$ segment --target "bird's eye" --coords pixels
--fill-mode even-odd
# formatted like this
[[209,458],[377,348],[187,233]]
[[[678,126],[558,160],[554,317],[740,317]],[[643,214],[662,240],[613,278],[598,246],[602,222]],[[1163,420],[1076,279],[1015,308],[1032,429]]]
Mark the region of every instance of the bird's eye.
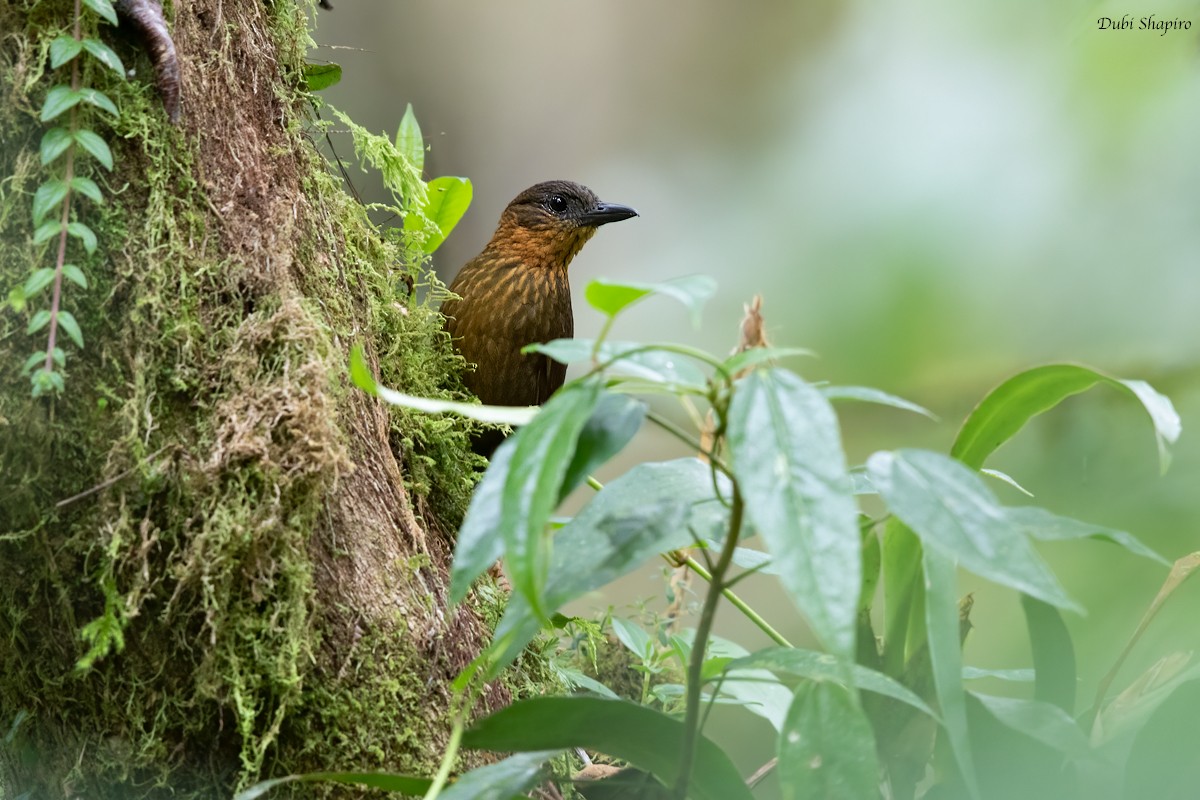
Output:
[[561,214],[566,212],[568,205],[567,201],[562,195],[554,194],[556,195],[551,195],[547,202],[549,209],[556,214]]

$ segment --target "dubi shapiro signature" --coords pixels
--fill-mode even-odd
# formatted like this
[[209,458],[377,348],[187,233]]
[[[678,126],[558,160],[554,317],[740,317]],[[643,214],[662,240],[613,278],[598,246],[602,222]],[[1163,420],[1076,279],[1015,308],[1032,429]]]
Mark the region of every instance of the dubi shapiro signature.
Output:
[[1181,18],[1165,19],[1158,19],[1154,14],[1136,19],[1131,15],[1126,14],[1119,18],[1109,17],[1099,17],[1098,22],[1098,30],[1132,30],[1159,31],[1159,36],[1165,36],[1169,30],[1188,31],[1192,26],[1191,20]]

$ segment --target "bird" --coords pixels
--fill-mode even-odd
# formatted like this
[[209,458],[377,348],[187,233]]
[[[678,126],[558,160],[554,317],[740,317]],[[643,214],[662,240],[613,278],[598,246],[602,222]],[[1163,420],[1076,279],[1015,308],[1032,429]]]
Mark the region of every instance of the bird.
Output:
[[[574,336],[574,321],[568,274],[569,264],[600,226],[638,216],[633,207],[601,201],[591,189],[563,179],[537,183],[519,194],[503,210],[496,231],[482,251],[462,267],[448,288],[452,296],[442,304],[445,327],[458,353],[472,366],[463,374],[464,384],[483,404],[509,406],[541,405],[564,383],[566,366],[538,353],[522,354],[524,346]],[[489,431],[477,437],[472,449],[488,458],[504,438],[499,431]]]

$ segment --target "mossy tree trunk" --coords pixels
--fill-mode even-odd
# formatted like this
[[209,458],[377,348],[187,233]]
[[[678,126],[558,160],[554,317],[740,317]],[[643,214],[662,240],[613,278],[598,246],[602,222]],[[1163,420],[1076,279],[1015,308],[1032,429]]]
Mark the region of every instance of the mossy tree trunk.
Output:
[[[88,66],[84,81],[116,99],[121,114],[89,118],[116,155],[114,172],[85,166],[108,198],[103,205],[77,200],[72,213],[99,234],[96,254],[68,254],[87,273],[89,288],[64,288],[63,306],[79,321],[86,347],[66,346],[65,390],[55,398],[32,398],[23,362],[46,343],[45,331],[27,336],[26,323],[48,295],[5,305],[0,316],[0,709],[2,797],[217,796],[266,776],[333,768],[429,771],[445,738],[449,681],[477,652],[487,632],[483,599],[452,610],[443,591],[452,544],[447,537],[469,491],[472,476],[461,423],[400,417],[347,383],[348,349],[361,343],[386,381],[429,393],[452,381],[455,367],[434,312],[410,296],[400,246],[377,233],[341,188],[316,150],[301,78],[309,10],[283,0],[190,0],[166,9],[182,75],[182,122],[169,125],[135,38],[104,26],[100,33],[137,72],[127,83]],[[72,24],[71,2],[16,0],[0,9],[0,289],[19,288],[35,268],[54,265],[54,247],[34,244],[29,202],[38,184],[56,173],[38,162],[41,102],[56,79],[47,56],[49,43]],[[497,686],[485,704],[503,704],[508,691]]]

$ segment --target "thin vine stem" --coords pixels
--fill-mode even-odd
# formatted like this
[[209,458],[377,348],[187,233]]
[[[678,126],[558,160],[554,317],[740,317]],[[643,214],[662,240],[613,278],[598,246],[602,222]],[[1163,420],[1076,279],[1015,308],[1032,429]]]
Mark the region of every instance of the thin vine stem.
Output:
[[688,670],[683,750],[679,762],[679,772],[673,792],[675,800],[685,800],[699,737],[701,682],[706,646],[714,623],[719,600],[722,595],[724,575],[730,567],[740,534],[743,519],[744,505],[740,492],[735,485],[733,495],[729,527],[723,547],[710,579],[710,588],[705,598],[695,636]]

